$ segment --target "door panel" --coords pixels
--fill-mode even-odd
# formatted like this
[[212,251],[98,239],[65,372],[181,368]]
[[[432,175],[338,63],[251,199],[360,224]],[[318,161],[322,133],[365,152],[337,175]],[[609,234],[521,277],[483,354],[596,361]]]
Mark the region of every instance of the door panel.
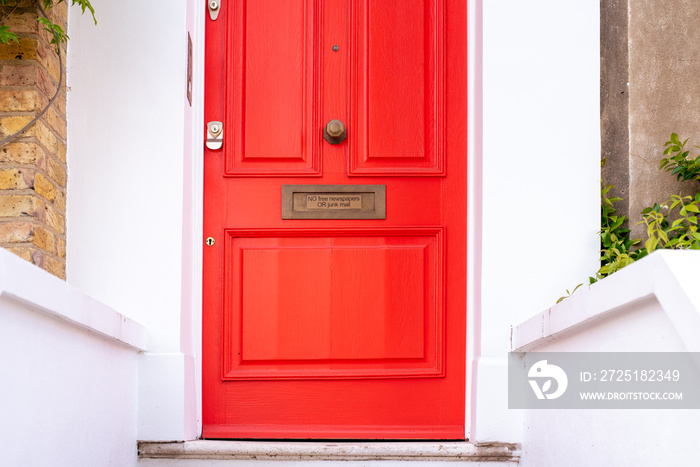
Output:
[[[207,21],[206,95],[205,119],[225,122],[223,150],[205,150],[204,235],[216,240],[204,250],[203,316],[203,438],[464,439],[466,299],[466,1],[460,0],[222,0],[218,21]],[[347,194],[376,184],[385,186],[386,218],[359,218],[357,208],[348,203],[348,218],[335,215],[345,208],[336,205],[332,218],[282,218],[282,185],[311,185],[311,193],[335,193],[339,184]],[[338,118],[347,126],[347,140],[330,145],[323,137],[324,124]]]
[[318,175],[320,168],[318,140],[310,137],[319,123],[316,111],[319,107],[317,58],[313,40],[318,31],[318,0],[281,1],[277,0],[227,2],[229,8],[234,7],[231,29],[228,32],[228,49],[235,51],[228,62],[229,75],[227,94],[229,109],[226,127],[232,130],[231,150],[226,152],[227,159],[226,176]]
[[352,26],[351,92],[352,126],[355,130],[355,136],[349,143],[351,150],[349,175],[410,175],[425,176],[444,175],[444,42],[444,2],[440,0],[390,0],[374,2],[355,0],[352,4],[355,20]]
[[443,266],[442,229],[418,229],[366,230],[354,231],[320,230],[312,233],[294,230],[227,231],[228,235],[224,316],[231,318],[225,329],[223,353],[223,380],[436,377],[443,372]]

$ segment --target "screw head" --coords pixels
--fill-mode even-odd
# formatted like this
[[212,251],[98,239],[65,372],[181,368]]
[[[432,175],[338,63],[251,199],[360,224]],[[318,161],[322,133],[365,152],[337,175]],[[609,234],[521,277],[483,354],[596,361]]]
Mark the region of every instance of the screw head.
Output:
[[213,134],[217,134],[220,132],[220,128],[219,125],[213,124],[215,125],[211,125],[210,130]]
[[219,4],[218,1],[214,0],[213,0],[209,2],[209,5],[210,9],[215,10],[219,8]]
[[337,52],[339,50],[339,46],[337,45],[333,45],[332,50]]

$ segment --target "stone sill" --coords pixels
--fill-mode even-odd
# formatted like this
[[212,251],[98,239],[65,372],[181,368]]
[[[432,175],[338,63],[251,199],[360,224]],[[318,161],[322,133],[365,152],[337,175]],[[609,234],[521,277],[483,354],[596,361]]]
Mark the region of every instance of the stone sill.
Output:
[[129,347],[137,351],[145,351],[147,347],[147,332],[145,327],[133,320],[122,315],[113,309],[85,294],[69,284],[0,247],[0,298],[18,302],[35,311],[43,313],[106,339]]
[[511,330],[511,350],[521,352],[530,351],[542,345],[568,335],[593,323],[606,319],[613,314],[626,309],[631,305],[646,300],[658,300],[676,329],[689,352],[700,352],[700,342],[697,338],[700,328],[700,251],[680,250],[657,250],[650,255],[620,270],[589,287],[582,287],[572,296],[516,326]]
[[311,442],[196,440],[194,441],[164,443],[160,442],[139,442],[138,449],[139,458],[162,459],[234,460],[315,461],[369,461],[373,460],[392,461],[450,461],[473,462],[520,462],[520,446],[516,444],[500,443],[476,444],[465,442]]

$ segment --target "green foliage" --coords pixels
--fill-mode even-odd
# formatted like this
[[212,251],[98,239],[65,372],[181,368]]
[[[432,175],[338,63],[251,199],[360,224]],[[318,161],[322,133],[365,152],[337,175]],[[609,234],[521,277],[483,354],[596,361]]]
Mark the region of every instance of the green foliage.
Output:
[[[681,142],[677,134],[672,132],[669,140],[664,145],[665,149],[662,155],[667,156],[661,159],[659,168],[676,176],[678,181],[685,180],[693,180],[700,181],[700,155],[694,158],[689,155],[690,151],[685,149],[685,145],[688,139]],[[694,145],[695,149],[700,147]]]
[[574,293],[575,293],[577,289],[583,285],[583,283],[579,284],[570,292],[567,288],[566,291],[567,295],[561,297],[555,302],[558,303],[569,297]]
[[19,42],[17,37],[16,34],[11,31],[10,31],[8,26],[3,25],[1,26],[0,27],[0,43],[8,43],[11,41]]
[[[641,255],[638,250],[632,251],[632,248],[639,244],[640,240],[630,238],[630,229],[625,226],[628,221],[627,216],[617,216],[614,203],[623,200],[618,197],[607,197],[609,191],[615,187],[611,185],[603,185],[601,180],[601,229],[599,233],[601,246],[601,267],[594,277],[589,278],[589,282],[593,283],[634,262]],[[606,163],[604,158],[600,165],[602,166]]]
[[[673,195],[668,205],[661,206],[657,203],[652,207],[645,208],[642,212],[643,219],[640,223],[645,223],[647,227],[647,234],[648,238],[644,246],[649,253],[657,249],[700,249],[700,234],[698,230],[698,214],[700,214],[700,192],[693,197]],[[674,219],[670,223],[669,219]]]
[[[608,193],[614,187],[610,185],[603,185],[601,180],[601,229],[599,233],[601,248],[601,267],[594,277],[588,278],[591,284],[619,270],[658,249],[683,249],[700,250],[700,234],[698,220],[700,213],[700,193],[690,196],[673,195],[670,200],[663,204],[656,203],[642,211],[642,220],[636,224],[645,224],[647,228],[647,238],[642,247],[639,239],[630,239],[630,230],[624,226],[630,220],[625,216],[617,216],[614,203],[622,199],[618,197],[608,197]],[[681,142],[677,134],[672,133],[665,147],[659,168],[676,176],[678,180],[695,180],[700,182],[700,154],[695,158],[689,157],[689,151],[684,148],[688,139]],[[557,303],[572,295],[581,285],[580,284],[574,289],[558,299]]]
[[[59,49],[60,44],[68,41],[69,37],[60,26],[43,17],[38,17],[37,20],[51,35],[52,39],[50,43],[54,45],[57,53]],[[0,43],[8,43],[12,41],[18,42],[18,38],[16,34],[10,30],[8,26],[0,26]],[[71,6],[78,5],[81,9],[81,14],[84,14],[87,9],[90,13],[96,25],[97,23],[94,10],[89,0],[71,0]],[[54,5],[62,3],[69,0],[40,0],[43,4],[43,8],[47,10],[53,8]],[[17,7],[21,0],[0,0],[0,6],[14,6],[13,10]]]
[[43,17],[40,17],[36,20],[45,27],[43,28],[52,35],[52,39],[50,43],[55,45],[56,52],[58,53],[59,47],[62,41],[66,44],[69,37],[63,30],[60,26]]

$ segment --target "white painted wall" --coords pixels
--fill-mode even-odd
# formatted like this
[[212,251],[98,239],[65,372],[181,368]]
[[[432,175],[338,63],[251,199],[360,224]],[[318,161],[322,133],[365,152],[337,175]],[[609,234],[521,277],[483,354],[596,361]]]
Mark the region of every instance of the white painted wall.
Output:
[[[700,251],[658,251],[596,284],[517,328],[515,339],[520,351],[553,352],[696,352],[700,349],[700,294],[698,290]],[[570,466],[613,465],[656,466],[660,465],[687,466],[696,465],[695,447],[700,433],[697,410],[525,410],[522,466],[566,465]]]
[[185,0],[93,0],[98,26],[72,9],[69,28],[68,77],[68,119],[67,280],[103,302],[138,320],[149,328],[151,352],[179,352],[180,342],[184,107],[187,40],[185,26]]
[[6,251],[0,250],[0,417],[0,466],[54,466],[59,467],[90,466],[130,466],[136,463],[137,422],[136,418],[138,353],[145,346],[146,330],[142,327],[78,291],[69,285]]
[[475,440],[515,441],[521,436],[517,412],[507,411],[506,356],[510,346],[510,324],[522,321],[554,303],[565,291],[588,279],[598,268],[599,192],[600,137],[599,132],[599,2],[587,0],[541,0],[524,2],[519,0],[483,0],[483,139],[481,195],[482,199],[481,254],[475,271],[480,302],[475,303],[472,321],[478,341],[472,356],[477,397],[472,400],[473,422],[470,436]]
[[[69,23],[68,84],[68,122],[67,281],[146,326],[149,334],[149,352],[140,356],[138,387],[138,439],[157,440],[194,439],[197,435],[197,404],[195,364],[197,290],[199,278],[196,255],[196,226],[201,224],[193,213],[193,144],[192,133],[197,114],[186,103],[187,31],[193,29],[194,0],[127,0],[123,1],[93,0],[99,26],[72,9]],[[197,50],[204,46],[193,33]],[[201,103],[201,89],[195,89],[195,95]]]
[[1,463],[10,466],[97,466],[110,465],[126,466],[135,464],[137,354],[30,310],[20,304],[0,300],[0,312],[2,319],[0,334],[3,373],[0,394],[3,422],[0,426]]
[[486,355],[494,355],[508,350],[508,326],[549,306],[565,291],[597,271],[600,200],[599,69],[599,3],[588,0],[567,1],[547,0],[524,2],[517,0],[484,0],[483,103],[483,182],[482,325],[489,333],[484,335],[482,351]]

